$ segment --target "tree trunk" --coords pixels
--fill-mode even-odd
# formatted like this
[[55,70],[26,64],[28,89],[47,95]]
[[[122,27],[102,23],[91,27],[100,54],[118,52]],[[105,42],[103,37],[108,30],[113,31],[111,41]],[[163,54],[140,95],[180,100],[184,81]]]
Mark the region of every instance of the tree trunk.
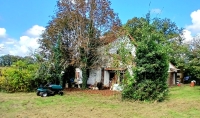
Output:
[[83,79],[82,77],[83,84],[82,82],[82,89],[86,89],[87,87],[87,78],[88,80],[87,75],[87,69],[86,68],[82,68],[82,75]]

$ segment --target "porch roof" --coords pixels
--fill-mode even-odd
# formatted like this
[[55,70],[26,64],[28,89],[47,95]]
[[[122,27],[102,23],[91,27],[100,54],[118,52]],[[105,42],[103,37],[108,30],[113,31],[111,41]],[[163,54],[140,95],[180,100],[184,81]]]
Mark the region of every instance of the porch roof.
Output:
[[104,70],[112,70],[119,71],[123,71],[127,69],[125,68],[120,68],[110,67],[106,67],[108,68],[104,68]]

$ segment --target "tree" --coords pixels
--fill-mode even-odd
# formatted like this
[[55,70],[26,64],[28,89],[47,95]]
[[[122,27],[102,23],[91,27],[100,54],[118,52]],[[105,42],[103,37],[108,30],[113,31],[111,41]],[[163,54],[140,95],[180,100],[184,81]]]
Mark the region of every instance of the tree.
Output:
[[52,59],[53,59],[52,61],[54,62],[52,66],[52,70],[50,71],[54,71],[51,73],[53,74],[52,77],[54,79],[55,83],[59,84],[63,86],[65,85],[63,85],[62,74],[62,65],[60,65],[62,55],[61,48],[61,40],[59,36],[56,44],[54,48],[53,46],[53,50],[54,54]]
[[4,55],[0,57],[0,66],[2,67],[6,66],[10,66],[14,63],[18,61],[24,59],[22,57],[10,55],[8,54],[9,55]]
[[200,83],[200,73],[199,75],[200,69],[200,62],[199,64],[200,60],[200,36],[195,36],[197,37],[194,37],[192,41],[188,44],[188,49],[187,54],[186,52],[184,56],[186,56],[185,61],[185,74],[192,77],[192,79],[196,80],[199,85]]
[[180,39],[179,36],[179,30],[175,24],[166,19],[156,19],[158,18],[151,20],[150,17],[150,13],[149,15],[148,13],[146,18],[135,18],[131,20],[129,20],[125,26],[125,28],[127,28],[129,34],[135,39],[136,43],[136,55],[135,60],[136,66],[134,69],[134,78],[130,78],[129,84],[127,85],[123,91],[122,96],[124,99],[128,99],[155,101],[162,101],[166,98],[168,91],[167,79],[168,75],[168,71],[169,57],[171,50],[172,47],[170,47],[171,42],[176,40],[176,41]]
[[178,68],[183,70],[185,62],[184,61],[186,57],[185,53],[186,55],[188,48],[188,46],[184,43],[184,39],[183,34],[184,33],[182,28],[178,28],[178,26],[173,22],[169,19],[165,18],[166,19],[155,18],[153,21],[153,25],[156,27],[157,31],[162,32],[164,34],[166,42],[165,46],[169,47],[168,48],[169,61],[174,64]]
[[[105,36],[100,40],[104,33],[109,31],[112,32],[117,27],[121,25],[119,19],[110,7],[111,3],[107,0],[72,0],[74,1],[68,0],[59,0],[57,4],[58,9],[54,18],[50,21],[45,33],[40,41],[42,50],[43,49],[43,54],[47,57],[51,58],[54,53],[53,48],[58,38],[58,32],[61,36],[61,46],[62,58],[60,63],[63,63],[63,69],[65,69],[72,65],[72,66],[81,68],[83,72],[83,88],[87,87],[86,86],[87,78],[87,72],[86,74],[87,69],[93,68],[97,67],[98,63],[97,47],[102,45],[102,41]],[[49,52],[48,54],[44,53],[45,52]]]

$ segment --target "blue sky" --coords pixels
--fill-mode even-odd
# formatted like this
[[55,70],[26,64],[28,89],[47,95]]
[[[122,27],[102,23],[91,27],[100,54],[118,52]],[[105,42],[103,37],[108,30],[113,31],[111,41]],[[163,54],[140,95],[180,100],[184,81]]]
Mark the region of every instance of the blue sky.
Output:
[[[37,40],[40,36],[40,35],[47,25],[48,21],[51,20],[51,16],[53,15],[56,8],[56,0],[0,0],[0,47],[1,47],[0,51],[0,55],[9,54],[24,56],[29,53],[29,48],[36,49],[39,45],[37,44]],[[140,0],[111,0],[112,5],[111,6],[114,10],[119,16],[123,24],[129,19],[136,17],[144,17],[147,12],[151,11],[153,17],[169,18],[177,24],[178,26],[186,29],[185,37],[191,41],[192,37],[200,33],[200,0]]]

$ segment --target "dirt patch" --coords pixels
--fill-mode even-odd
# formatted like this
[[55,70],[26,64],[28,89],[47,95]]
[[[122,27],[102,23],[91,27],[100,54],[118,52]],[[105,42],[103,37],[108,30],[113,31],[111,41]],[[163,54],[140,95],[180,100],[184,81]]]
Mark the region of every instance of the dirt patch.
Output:
[[104,96],[111,96],[116,95],[122,93],[118,91],[114,91],[107,89],[102,90],[98,90],[86,89],[86,90],[75,88],[68,88],[64,90],[64,91],[68,93],[79,92],[90,94],[98,94]]

